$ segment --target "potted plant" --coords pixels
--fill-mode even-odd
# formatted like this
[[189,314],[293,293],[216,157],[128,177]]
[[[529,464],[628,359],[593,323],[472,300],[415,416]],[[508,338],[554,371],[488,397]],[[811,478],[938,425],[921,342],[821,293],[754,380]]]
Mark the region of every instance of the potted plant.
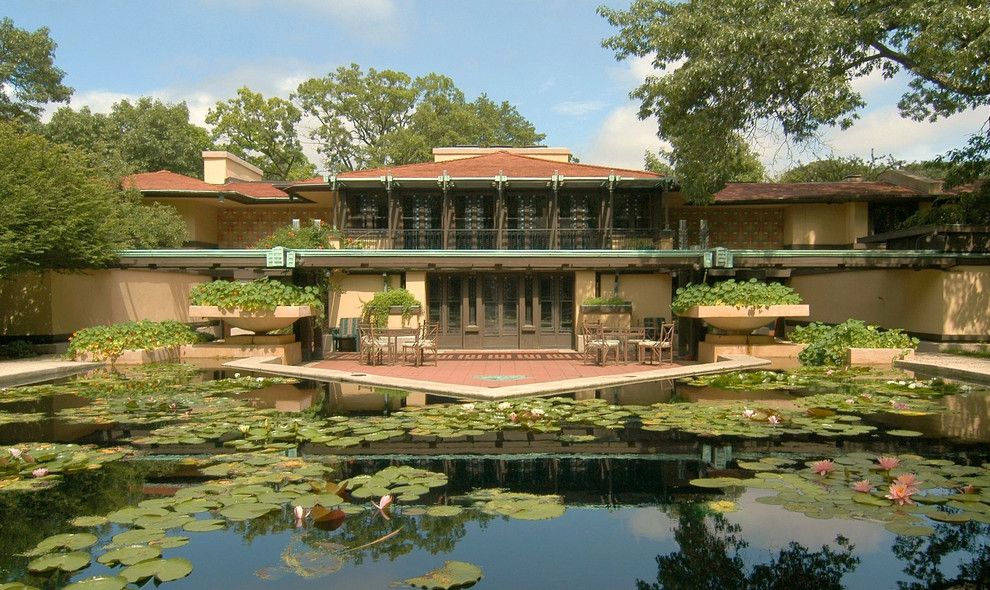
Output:
[[840,324],[832,326],[817,322],[795,328],[791,334],[791,340],[807,345],[798,357],[802,364],[813,366],[839,366],[878,365],[891,366],[894,360],[912,355],[921,341],[897,329],[883,330],[874,325],[868,325],[861,320],[850,319]]
[[109,325],[95,326],[79,330],[72,334],[67,352],[70,358],[86,361],[107,361],[113,364],[138,364],[154,362],[177,362],[179,358],[179,349],[182,345],[200,343],[206,338],[184,323],[168,320],[161,322],[143,320],[135,322],[126,322]]
[[764,283],[753,279],[742,283],[731,279],[713,285],[703,284],[691,284],[677,290],[671,307],[674,314],[683,317],[700,318],[713,327],[735,334],[747,334],[759,327],[767,324],[780,317],[807,317],[810,313],[808,305],[801,303],[800,295],[789,287],[776,283]]
[[378,327],[406,327],[413,317],[418,317],[422,311],[421,304],[414,295],[405,289],[390,289],[392,290],[378,292],[368,301],[363,303],[362,310],[362,317],[364,321],[372,323]]
[[613,295],[608,297],[589,297],[582,302],[581,311],[585,313],[631,313],[632,309],[632,303],[617,295]]
[[257,333],[264,333],[288,327],[300,318],[316,315],[323,307],[319,290],[315,287],[300,287],[265,278],[249,282],[227,281],[215,281],[198,285],[191,291],[189,316],[222,319],[232,326]]

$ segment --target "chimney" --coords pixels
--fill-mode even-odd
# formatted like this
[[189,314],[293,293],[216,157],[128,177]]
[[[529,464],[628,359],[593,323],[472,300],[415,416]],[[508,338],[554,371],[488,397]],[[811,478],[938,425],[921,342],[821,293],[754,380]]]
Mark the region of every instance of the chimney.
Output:
[[844,182],[863,182],[864,179],[862,175],[855,174],[853,175],[848,175],[842,178]]
[[221,185],[232,179],[243,181],[260,181],[264,178],[262,170],[230,152],[222,151],[202,151],[204,171],[204,179],[205,183]]

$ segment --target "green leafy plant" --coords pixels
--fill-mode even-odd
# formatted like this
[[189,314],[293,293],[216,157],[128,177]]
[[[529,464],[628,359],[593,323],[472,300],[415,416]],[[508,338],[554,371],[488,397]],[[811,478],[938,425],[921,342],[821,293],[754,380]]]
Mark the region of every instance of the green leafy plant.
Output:
[[38,353],[30,342],[22,340],[15,340],[8,343],[0,345],[0,360],[11,359],[25,358],[37,356]]
[[763,308],[773,305],[787,305],[800,304],[802,300],[799,294],[789,287],[778,283],[763,283],[754,279],[744,282],[736,282],[733,278],[713,285],[703,284],[690,284],[677,290],[671,305],[673,313],[680,313],[694,306],[730,305],[735,307],[754,306]]
[[806,348],[798,355],[802,364],[814,366],[840,366],[846,363],[847,352],[849,348],[885,348],[916,349],[919,343],[918,339],[903,333],[900,329],[882,330],[877,326],[867,324],[861,320],[850,319],[840,324],[832,326],[816,322],[803,327],[798,327],[793,330],[790,336],[794,342],[807,344]]
[[583,305],[590,306],[615,306],[630,305],[629,301],[618,295],[613,295],[606,297],[589,297],[583,301]]
[[270,310],[282,305],[308,305],[322,310],[323,306],[319,288],[314,286],[300,287],[265,278],[250,282],[218,281],[198,285],[190,292],[190,302],[194,305],[202,305],[215,306],[226,309],[238,309],[246,311],[257,311]]
[[81,329],[71,336],[67,354],[73,358],[83,353],[89,353],[96,360],[114,360],[127,350],[151,350],[157,348],[197,343],[203,340],[202,336],[184,323],[169,320],[161,322],[143,320],[135,322],[127,322]]
[[391,306],[402,307],[402,319],[404,324],[408,322],[412,315],[413,308],[421,307],[421,303],[407,289],[394,289],[377,293],[368,301],[363,303],[362,316],[365,321],[371,321],[375,326],[384,327],[387,323]]
[[254,246],[256,248],[267,249],[279,246],[291,249],[332,249],[329,241],[335,237],[335,232],[330,228],[324,225],[317,225],[313,224],[298,228],[289,225],[278,228],[273,233],[257,242]]

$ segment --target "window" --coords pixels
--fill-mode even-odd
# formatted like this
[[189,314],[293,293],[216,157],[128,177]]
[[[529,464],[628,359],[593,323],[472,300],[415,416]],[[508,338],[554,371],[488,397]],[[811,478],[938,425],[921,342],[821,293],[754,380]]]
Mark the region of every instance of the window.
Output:
[[347,210],[347,227],[351,229],[361,229],[368,230],[388,228],[388,208],[387,197],[383,194],[366,193],[362,194],[350,194],[346,196]]

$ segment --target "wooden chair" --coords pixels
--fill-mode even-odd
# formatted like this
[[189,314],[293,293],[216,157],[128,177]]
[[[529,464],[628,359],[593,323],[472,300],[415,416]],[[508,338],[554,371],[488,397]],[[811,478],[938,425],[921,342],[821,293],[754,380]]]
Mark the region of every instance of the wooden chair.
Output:
[[[658,359],[658,363],[663,363],[663,353],[665,349],[668,354],[669,361],[672,362],[673,356],[673,342],[675,323],[663,323],[659,329],[659,337],[654,340],[646,340],[642,341],[638,344],[637,359],[641,362],[648,362],[652,364],[655,355]],[[647,353],[649,356],[648,361],[643,359]]]
[[413,354],[413,362],[415,366],[421,366],[425,360],[425,352],[432,351],[435,366],[438,365],[438,349],[437,345],[438,337],[438,324],[423,324],[421,331],[417,334],[415,342],[403,344],[403,357],[405,360],[410,352]]
[[614,351],[616,362],[618,362],[618,356],[619,342],[615,340],[606,339],[603,326],[600,324],[584,324],[584,350],[585,362],[588,362],[590,358],[595,364],[602,365],[606,364],[610,351]]
[[360,343],[358,328],[359,328],[360,318],[340,318],[338,327],[331,329],[332,345],[332,351],[337,352],[342,351],[342,342],[348,342],[353,343],[355,352],[359,349]]
[[381,339],[376,337],[373,324],[369,323],[360,323],[358,327],[360,360],[363,363],[367,357],[366,363],[370,365],[381,364],[388,345],[383,345]]

